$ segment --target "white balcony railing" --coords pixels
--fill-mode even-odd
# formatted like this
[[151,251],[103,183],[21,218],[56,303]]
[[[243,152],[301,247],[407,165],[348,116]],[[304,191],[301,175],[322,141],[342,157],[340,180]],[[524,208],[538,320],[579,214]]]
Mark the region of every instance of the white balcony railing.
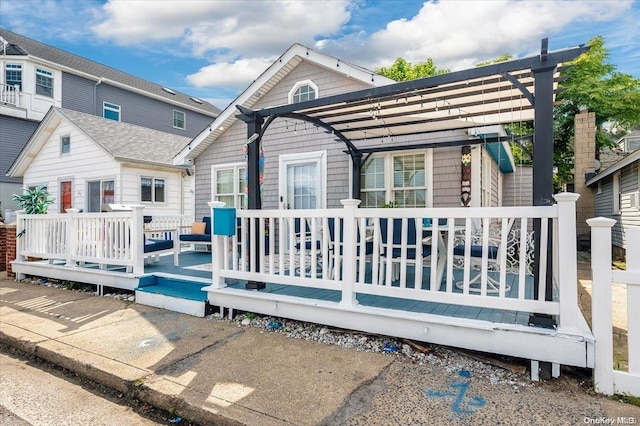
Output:
[[20,100],[19,93],[20,95],[19,86],[13,86],[4,84],[0,84],[0,103],[7,104],[12,106],[19,107]]

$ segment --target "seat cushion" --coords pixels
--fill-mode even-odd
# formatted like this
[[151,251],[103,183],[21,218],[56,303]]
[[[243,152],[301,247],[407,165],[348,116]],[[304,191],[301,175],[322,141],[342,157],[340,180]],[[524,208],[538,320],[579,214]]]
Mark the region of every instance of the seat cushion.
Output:
[[210,243],[212,241],[211,236],[211,234],[184,234],[179,237],[180,241],[185,242],[206,242]]
[[[483,257],[483,246],[479,245],[471,245],[471,257]],[[488,259],[497,259],[498,251],[498,247],[494,246],[488,246]],[[465,245],[459,245],[454,247],[453,254],[459,256],[465,256]]]
[[144,253],[148,253],[162,250],[171,249],[174,245],[172,240],[163,240],[149,239],[145,241],[144,248]]

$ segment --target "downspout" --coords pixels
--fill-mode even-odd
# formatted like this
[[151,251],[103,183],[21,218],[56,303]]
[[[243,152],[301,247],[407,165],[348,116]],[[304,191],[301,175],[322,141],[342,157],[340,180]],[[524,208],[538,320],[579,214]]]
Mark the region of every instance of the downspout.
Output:
[[93,90],[94,104],[94,115],[98,116],[97,105],[97,86],[101,84],[102,82],[102,77],[100,77],[96,83],[95,82]]

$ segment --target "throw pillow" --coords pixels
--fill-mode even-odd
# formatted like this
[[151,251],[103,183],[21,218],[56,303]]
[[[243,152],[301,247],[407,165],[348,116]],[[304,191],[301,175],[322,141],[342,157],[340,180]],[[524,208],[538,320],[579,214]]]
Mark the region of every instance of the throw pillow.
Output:
[[191,228],[191,234],[204,234],[205,228],[206,228],[206,224],[203,222],[194,222]]

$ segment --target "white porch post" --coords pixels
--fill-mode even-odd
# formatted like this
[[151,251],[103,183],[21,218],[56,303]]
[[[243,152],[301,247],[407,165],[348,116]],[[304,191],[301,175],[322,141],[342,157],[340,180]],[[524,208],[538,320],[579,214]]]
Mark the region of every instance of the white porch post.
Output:
[[77,232],[74,226],[77,222],[76,214],[79,213],[79,209],[74,208],[65,209],[68,214],[66,221],[66,245],[65,243],[66,251],[65,249],[66,261],[65,266],[70,267],[76,266],[76,263],[72,260],[72,256],[75,252]]
[[131,244],[131,251],[133,255],[133,274],[144,274],[144,228],[143,213],[144,205],[131,205],[132,211],[131,233],[132,237]]
[[344,224],[343,259],[342,290],[342,298],[340,304],[344,306],[352,307],[358,304],[353,289],[355,281],[357,243],[355,213],[362,200],[352,199],[340,200],[345,209]]
[[212,288],[222,288],[226,287],[225,280],[220,275],[220,271],[225,264],[224,241],[224,236],[213,234],[214,224],[214,220],[213,209],[224,207],[226,203],[218,201],[207,202],[210,208],[212,236]]
[[[628,355],[628,373],[640,376],[640,351],[636,350],[640,347],[640,310],[637,305],[640,300],[640,283],[627,285],[627,330],[629,354]],[[626,271],[629,273],[635,273],[640,276],[640,227],[628,227],[625,231],[627,235],[626,254]]]
[[592,328],[595,339],[595,356],[594,381],[596,390],[609,395],[613,394],[613,353],[612,317],[611,313],[612,305],[612,291],[611,287],[612,279],[611,261],[612,257],[611,238],[611,228],[617,221],[607,218],[599,217],[586,220],[591,229],[591,257],[592,279]]
[[553,196],[557,203],[558,215],[557,225],[558,247],[553,249],[557,250],[559,299],[559,331],[563,332],[572,331],[577,331],[580,317],[577,286],[578,284],[577,275],[576,202],[581,195],[572,193],[560,193]]

